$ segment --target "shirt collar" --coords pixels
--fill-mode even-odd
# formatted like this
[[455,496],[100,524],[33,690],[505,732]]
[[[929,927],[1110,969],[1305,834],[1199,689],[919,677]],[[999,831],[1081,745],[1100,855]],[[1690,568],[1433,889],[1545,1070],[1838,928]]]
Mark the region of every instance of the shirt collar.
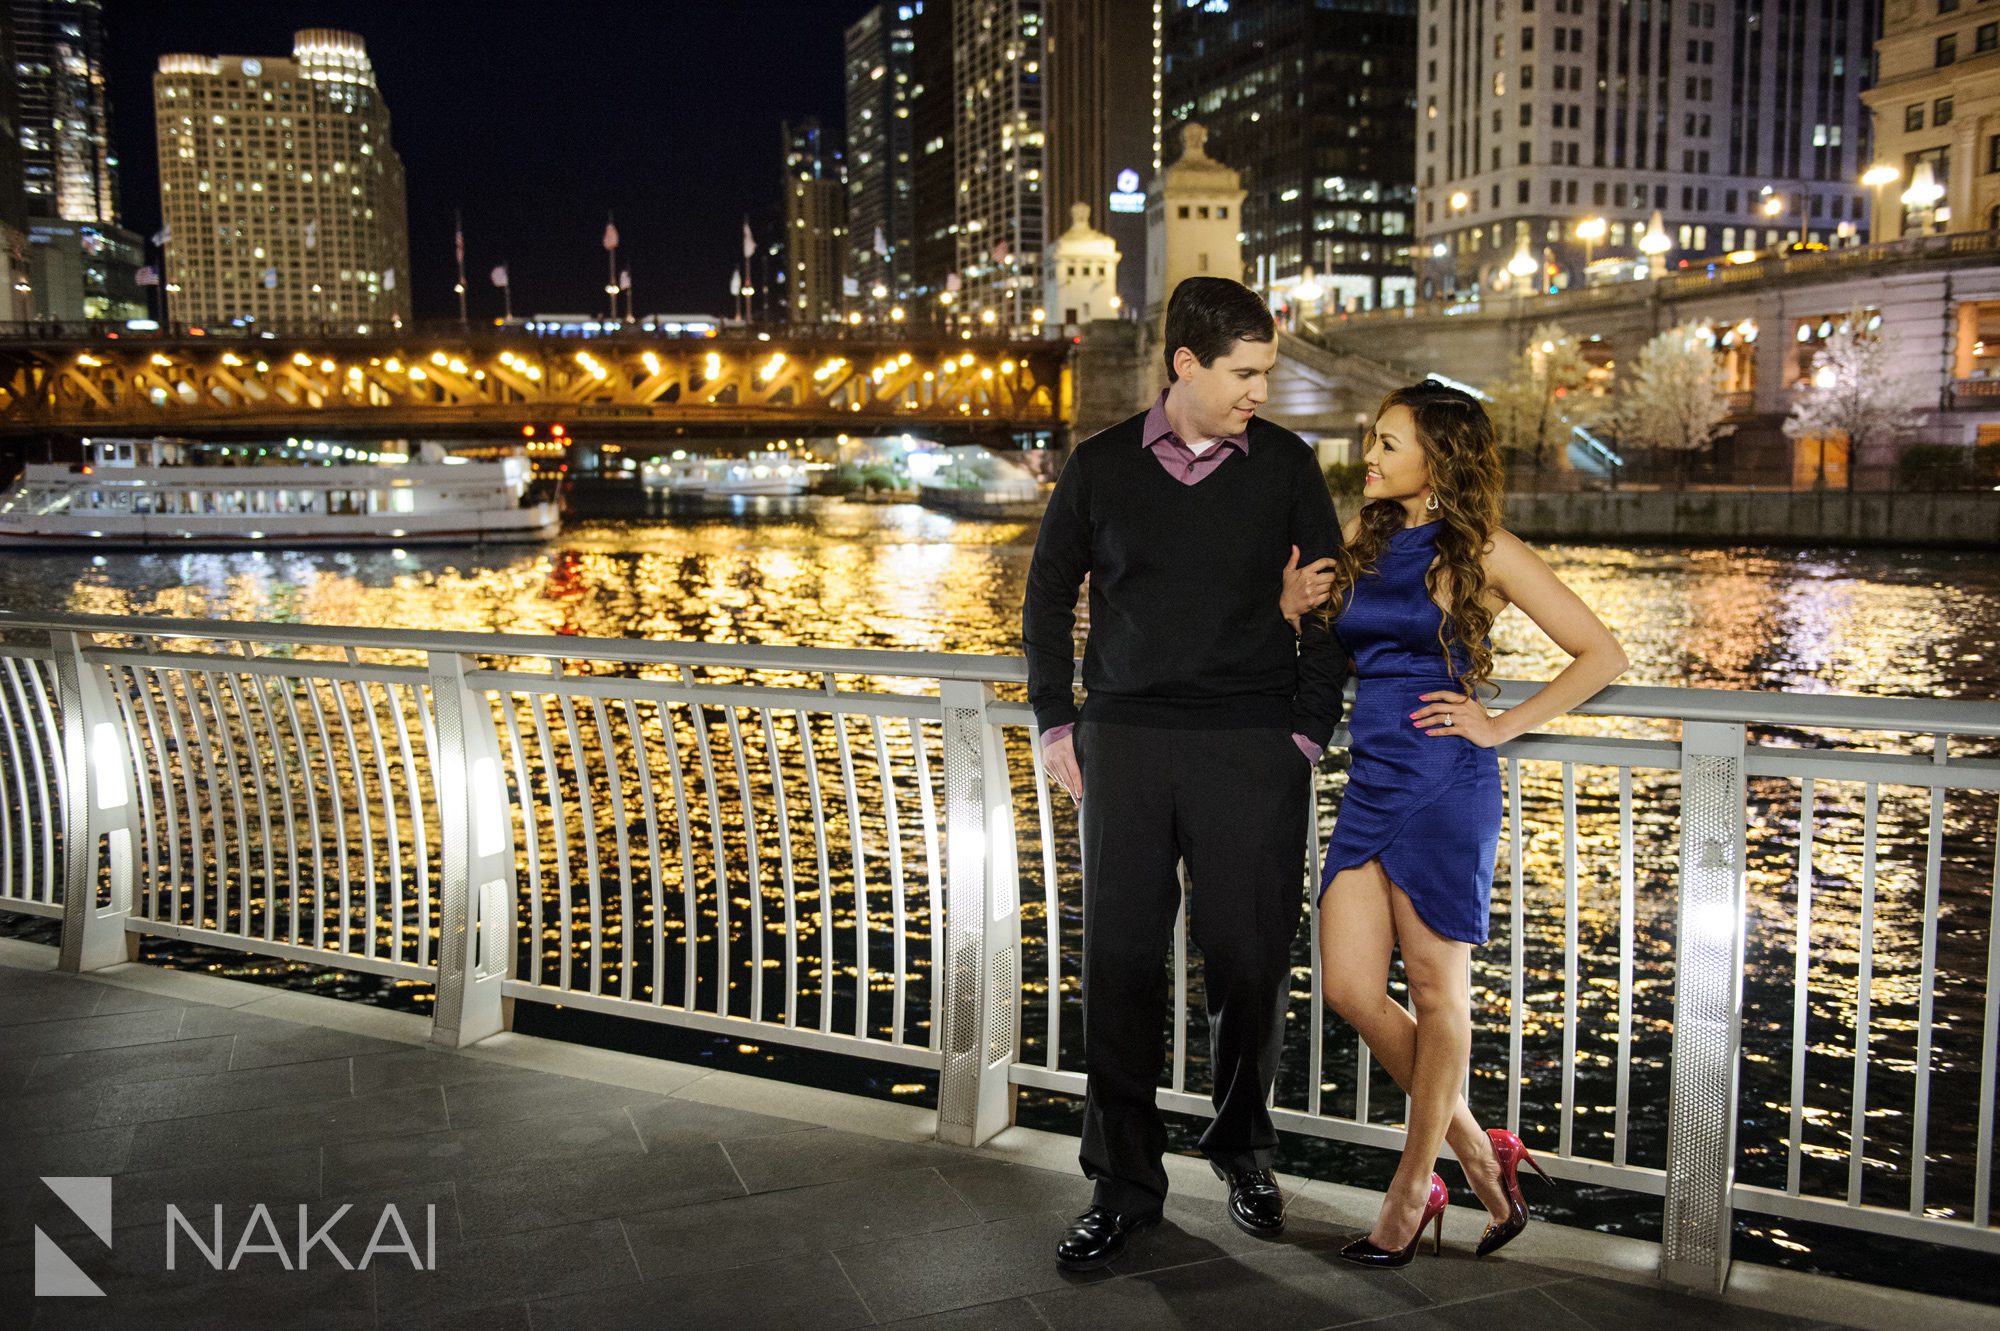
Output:
[[[1186,446],[1188,442],[1179,438],[1168,419],[1166,409],[1167,390],[1163,390],[1147,412],[1142,429],[1142,447],[1150,448],[1164,439],[1171,439]],[[1215,438],[1214,443],[1234,446],[1245,457],[1248,453],[1248,425],[1239,433]]]

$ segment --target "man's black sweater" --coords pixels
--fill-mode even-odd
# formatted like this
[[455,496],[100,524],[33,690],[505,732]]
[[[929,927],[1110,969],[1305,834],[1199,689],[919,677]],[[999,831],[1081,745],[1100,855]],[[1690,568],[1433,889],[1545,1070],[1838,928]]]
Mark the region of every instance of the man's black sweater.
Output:
[[1141,413],[1078,444],[1063,470],[1045,515],[1030,570],[1023,610],[1023,643],[1029,665],[1029,697],[1042,731],[1080,719],[1073,695],[1075,606],[1078,584],[1090,576],[1090,620],[1084,660],[1085,720],[1184,729],[1283,725],[1324,747],[1340,715],[1348,661],[1334,634],[1310,613],[1297,639],[1279,609],[1283,566],[1296,543],[1302,565],[1335,551],[1341,538],[1335,511],[1310,447],[1290,431],[1253,417],[1246,454],[1234,452],[1195,485],[1184,484],[1166,470],[1144,443]]

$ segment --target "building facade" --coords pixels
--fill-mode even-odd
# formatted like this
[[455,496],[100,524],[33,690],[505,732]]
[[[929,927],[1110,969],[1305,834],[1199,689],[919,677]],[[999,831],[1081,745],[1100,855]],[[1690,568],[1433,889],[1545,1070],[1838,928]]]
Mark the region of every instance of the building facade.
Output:
[[893,309],[906,309],[913,301],[912,278],[914,237],[911,120],[914,45],[911,25],[923,0],[879,4],[867,11],[845,34],[847,226],[847,275],[850,305],[870,320],[886,320]]
[[1120,318],[1126,307],[1118,289],[1121,253],[1113,237],[1090,226],[1090,205],[1080,202],[1070,205],[1071,226],[1044,250],[1044,303],[1050,329],[1073,335],[1093,321]]
[[1122,271],[1119,309],[1139,310],[1143,304],[1145,227],[1144,190],[1154,171],[1154,70],[1149,58],[1160,9],[1152,0],[1045,0],[1046,164],[1046,245],[1052,245],[1069,225],[1073,204],[1087,204],[1091,219],[1130,261]]
[[[1789,243],[1849,244],[1866,232],[1867,197],[1858,179],[1870,160],[1860,97],[1869,67],[1873,8],[1856,0],[1701,0],[1633,5],[1602,0],[1421,0],[1417,132],[1419,254],[1426,292],[1440,295],[1557,287],[1642,275],[1651,256],[1671,267]],[[1664,236],[1641,248],[1653,212],[1661,214]]]
[[105,67],[105,30],[102,0],[7,0],[12,16],[13,61],[7,66],[14,80],[23,185],[30,215],[69,221],[115,223],[119,215],[115,156],[111,149]]
[[1863,94],[1872,119],[1876,164],[1896,169],[1897,177],[1878,188],[1882,206],[1876,231],[1877,240],[1932,233],[2000,230],[2000,9],[1988,0],[1886,0],[1874,87]]
[[1226,5],[1164,4],[1161,65],[1163,116],[1168,128],[1196,120],[1208,129],[1210,152],[1240,172],[1247,193],[1241,218],[1246,279],[1282,312],[1314,269],[1322,304],[1354,309],[1403,304],[1412,297],[1417,0],[1240,0]]
[[955,303],[958,319],[979,328],[1031,332],[1039,328],[1042,293],[1040,258],[1046,235],[1045,161],[1046,155],[1043,0],[953,0],[953,98],[957,111],[954,151],[956,183],[956,272],[962,287]]
[[926,322],[943,322],[959,294],[953,284],[957,268],[957,204],[956,141],[958,117],[953,84],[953,0],[924,0],[911,6],[912,74],[909,99],[912,153],[912,245],[910,318]]
[[409,258],[403,166],[392,144],[390,118],[361,37],[333,29],[298,31],[290,57],[163,55],[154,80],[169,315],[177,321],[380,329],[409,318]]
[[1241,280],[1246,264],[1241,241],[1246,194],[1239,172],[1207,154],[1208,131],[1197,122],[1181,126],[1182,154],[1157,175],[1147,203],[1146,319],[1158,330],[1164,327],[1166,304],[1181,281],[1194,276],[1215,276]]
[[844,296],[847,198],[842,159],[835,137],[813,118],[781,125],[784,154],[785,248],[784,284],[786,320],[791,323],[813,323],[843,320],[847,311]]

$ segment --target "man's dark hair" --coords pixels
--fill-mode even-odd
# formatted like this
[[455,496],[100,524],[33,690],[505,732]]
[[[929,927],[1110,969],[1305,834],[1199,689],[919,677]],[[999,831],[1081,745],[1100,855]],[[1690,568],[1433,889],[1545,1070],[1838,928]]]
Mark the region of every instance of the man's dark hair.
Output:
[[1275,339],[1275,319],[1262,299],[1253,291],[1239,282],[1220,277],[1198,276],[1185,279],[1174,290],[1168,304],[1165,322],[1164,352],[1169,383],[1178,380],[1173,361],[1178,348],[1188,347],[1202,367],[1207,368],[1239,341],[1270,342]]

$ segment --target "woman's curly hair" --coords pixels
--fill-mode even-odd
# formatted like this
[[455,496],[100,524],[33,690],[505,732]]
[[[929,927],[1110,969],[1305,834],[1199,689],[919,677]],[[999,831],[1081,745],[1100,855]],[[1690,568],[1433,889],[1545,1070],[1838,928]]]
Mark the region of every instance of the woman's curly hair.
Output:
[[[1490,681],[1494,661],[1487,638],[1495,614],[1487,603],[1483,556],[1500,524],[1505,474],[1495,432],[1485,408],[1472,395],[1430,379],[1389,393],[1375,418],[1400,405],[1411,412],[1437,506],[1439,556],[1425,575],[1430,598],[1447,608],[1439,623],[1439,645],[1449,670],[1469,697]],[[1337,551],[1335,578],[1324,615],[1335,618],[1361,576],[1375,574],[1377,561],[1393,533],[1405,526],[1406,510],[1398,500],[1376,500],[1362,508],[1354,537]],[[1454,637],[1469,668],[1461,674],[1449,649]],[[1371,429],[1366,446],[1372,448],[1375,432]]]

